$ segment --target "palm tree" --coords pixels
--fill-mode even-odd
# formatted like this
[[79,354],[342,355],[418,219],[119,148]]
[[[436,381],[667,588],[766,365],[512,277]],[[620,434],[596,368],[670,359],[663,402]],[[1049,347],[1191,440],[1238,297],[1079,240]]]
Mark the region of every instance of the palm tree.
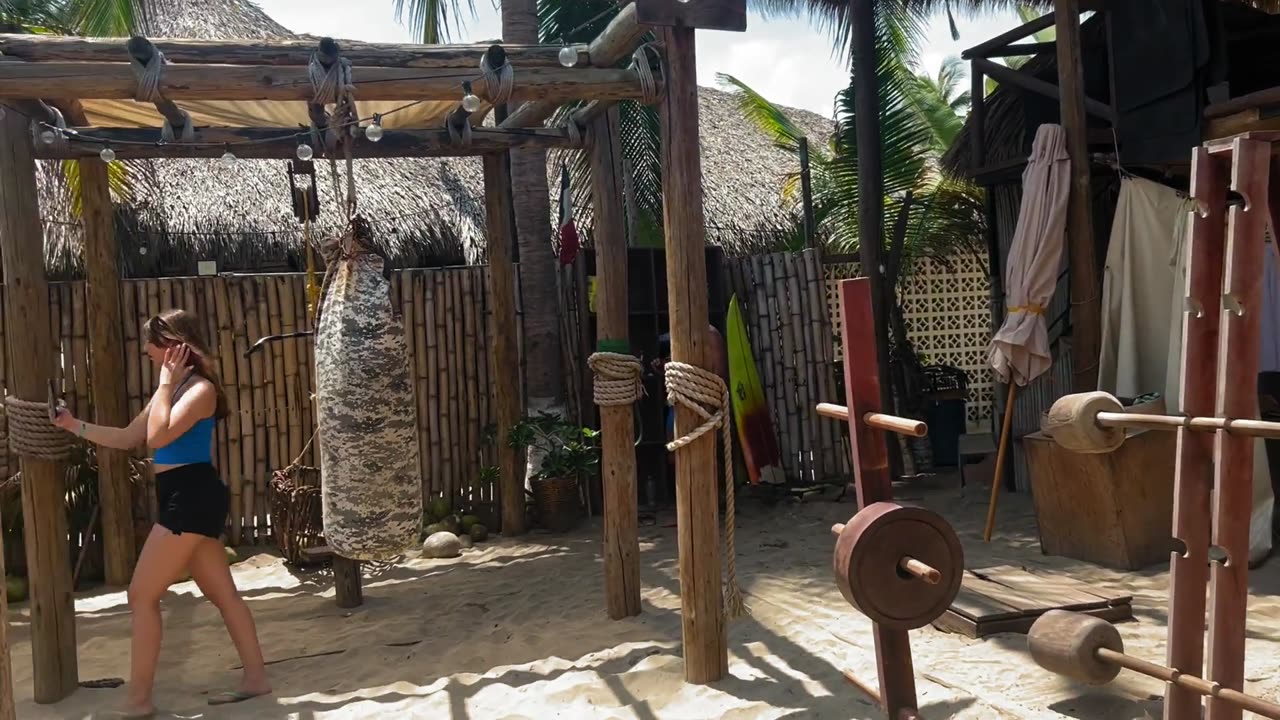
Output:
[[916,73],[914,85],[909,98],[916,111],[926,119],[934,135],[934,150],[939,157],[951,146],[962,129],[970,103],[970,92],[959,90],[965,77],[964,64],[958,57],[945,58],[935,77],[919,71],[918,63],[912,61],[911,66]]
[[459,19],[464,7],[474,18],[475,10],[474,0],[395,0],[395,13],[402,22],[406,22],[417,37],[425,44],[439,44],[447,41],[453,31],[460,27]]

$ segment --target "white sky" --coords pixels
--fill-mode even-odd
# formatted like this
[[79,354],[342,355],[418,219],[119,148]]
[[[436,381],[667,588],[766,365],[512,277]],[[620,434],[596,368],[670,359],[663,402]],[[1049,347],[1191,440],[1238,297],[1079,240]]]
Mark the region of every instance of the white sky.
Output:
[[[700,85],[715,86],[716,73],[732,74],[775,103],[832,116],[834,95],[849,83],[846,70],[834,59],[828,37],[814,29],[806,19],[766,21],[753,13],[746,33],[700,32],[698,40],[698,72]],[[260,8],[291,31],[373,42],[411,42],[413,37],[395,18],[394,0],[362,0],[353,14],[351,3],[334,0],[257,0]],[[933,18],[920,59],[925,68],[935,71],[943,59],[1021,23],[1014,13],[957,19],[960,41],[952,41],[945,15]],[[500,18],[489,0],[477,0],[477,19],[467,19],[464,30],[455,33],[454,41],[482,41],[501,37]]]

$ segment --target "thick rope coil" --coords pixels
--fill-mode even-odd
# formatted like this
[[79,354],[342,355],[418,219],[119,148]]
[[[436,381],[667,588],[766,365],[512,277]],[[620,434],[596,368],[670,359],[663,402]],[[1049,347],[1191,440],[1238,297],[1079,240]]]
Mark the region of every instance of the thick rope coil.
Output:
[[723,463],[726,507],[725,512],[725,551],[727,563],[727,586],[724,600],[727,613],[731,618],[744,615],[745,607],[736,573],[736,518],[730,423],[727,412],[730,406],[729,388],[723,378],[713,372],[681,362],[669,361],[664,366],[668,406],[685,406],[703,419],[702,424],[684,436],[667,443],[667,450],[674,453],[716,428],[720,429],[723,445]]
[[653,72],[650,60],[651,54],[660,64],[662,60],[661,56],[651,44],[640,45],[633,54],[630,67],[637,73],[642,93],[641,103],[648,105],[655,104],[660,98],[657,80]]
[[480,67],[485,84],[485,92],[487,97],[493,105],[502,105],[510,99],[514,83],[514,71],[510,61],[506,62],[496,70],[490,67],[487,53],[481,55]]
[[164,66],[166,62],[164,54],[156,47],[145,65],[130,53],[130,65],[136,81],[134,97],[136,101],[154,103],[162,99],[160,89]]
[[446,126],[451,142],[456,145],[469,146],[472,141],[472,124],[467,120],[463,120],[460,127],[456,126],[449,118],[446,118]]
[[640,400],[643,395],[642,379],[643,367],[639,359],[632,355],[609,352],[597,352],[588,357],[588,364],[594,375],[594,402],[597,406],[608,407],[630,405]]
[[[190,114],[185,111],[181,111],[184,121],[181,133],[181,140],[184,142],[190,142],[194,141],[194,126]],[[163,142],[168,143],[174,142],[176,138],[175,130],[170,121],[166,118],[161,129],[161,138]]]
[[11,452],[22,457],[59,462],[68,458],[73,444],[71,435],[52,424],[48,418],[48,401],[27,401],[11,396],[6,396],[4,405],[7,418],[9,447]]
[[571,147],[583,147],[586,131],[579,123],[575,115],[571,115],[566,123],[566,129]]
[[321,62],[317,53],[313,53],[308,65],[308,74],[313,90],[313,102],[320,105],[338,104],[341,100],[354,93],[351,61],[341,56],[327,68]]

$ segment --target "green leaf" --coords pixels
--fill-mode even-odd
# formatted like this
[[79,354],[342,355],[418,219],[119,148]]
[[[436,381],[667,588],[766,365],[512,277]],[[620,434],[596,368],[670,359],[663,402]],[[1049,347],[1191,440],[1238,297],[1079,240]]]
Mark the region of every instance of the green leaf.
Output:
[[460,17],[463,13],[464,6],[474,19],[475,15],[474,0],[395,0],[394,9],[397,17],[401,22],[406,23],[413,34],[426,44],[437,44],[447,42],[454,31],[461,29]]

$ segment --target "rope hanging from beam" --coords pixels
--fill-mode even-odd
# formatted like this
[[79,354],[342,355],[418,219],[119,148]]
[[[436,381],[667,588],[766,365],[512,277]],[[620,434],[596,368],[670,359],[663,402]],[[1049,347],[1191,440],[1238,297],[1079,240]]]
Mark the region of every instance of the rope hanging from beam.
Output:
[[62,461],[69,457],[72,446],[72,436],[51,423],[49,419],[49,406],[47,401],[26,401],[13,396],[6,396],[4,404],[8,428],[8,440],[10,451],[20,457],[49,461]]
[[[164,99],[160,91],[164,67],[167,63],[164,55],[158,48],[154,48],[150,57],[145,64],[130,52],[130,66],[137,81],[135,92],[135,99],[141,102],[156,103]],[[181,110],[184,121],[181,131],[181,141],[188,142],[194,139],[194,127],[189,113]],[[175,128],[166,116],[161,129],[161,140],[167,143],[174,142],[176,137]]]
[[736,531],[735,490],[734,486],[730,421],[727,412],[730,406],[729,389],[723,378],[711,371],[681,362],[669,361],[664,366],[668,406],[684,406],[704,420],[697,428],[667,444],[668,451],[675,453],[717,427],[720,431],[723,444],[723,464],[726,506],[725,511],[725,551],[727,563],[727,586],[724,600],[727,615],[732,618],[745,614],[745,606],[737,580],[735,535]]
[[662,56],[651,43],[647,43],[637,48],[633,54],[630,68],[636,72],[640,83],[642,96],[641,103],[648,105],[655,104],[660,98],[657,80],[652,69],[652,60],[656,60],[660,67],[662,63]]

